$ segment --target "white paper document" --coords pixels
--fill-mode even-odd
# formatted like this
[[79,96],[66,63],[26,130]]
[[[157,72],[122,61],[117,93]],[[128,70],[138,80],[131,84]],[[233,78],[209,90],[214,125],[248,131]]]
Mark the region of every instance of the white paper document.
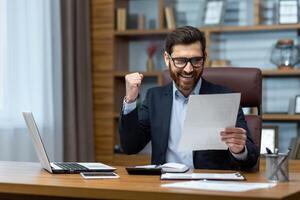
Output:
[[236,172],[237,173],[165,173],[161,175],[161,180],[201,180],[241,180],[245,180],[244,175],[243,177],[240,173]]
[[200,150],[223,150],[228,149],[226,145],[221,139],[220,132],[224,130],[227,127],[235,127],[241,97],[240,93],[229,93],[225,94],[219,94],[197,95],[191,95],[188,102],[186,116],[180,141],[179,140],[178,150],[183,152],[187,151]]
[[181,188],[188,189],[209,190],[217,191],[238,192],[243,192],[251,190],[272,188],[272,187],[276,186],[276,183],[255,183],[243,182],[221,181],[187,181],[185,182],[181,182],[166,184],[160,185],[163,187]]

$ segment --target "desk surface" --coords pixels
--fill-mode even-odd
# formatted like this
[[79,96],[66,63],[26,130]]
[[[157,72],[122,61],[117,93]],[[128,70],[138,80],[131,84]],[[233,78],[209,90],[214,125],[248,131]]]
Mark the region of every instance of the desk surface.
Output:
[[[179,189],[169,188],[163,188],[159,185],[163,183],[169,183],[174,181],[161,181],[158,176],[138,176],[128,175],[123,167],[118,167],[117,173],[120,175],[120,179],[107,180],[85,180],[78,174],[53,175],[45,171],[41,168],[39,163],[14,162],[0,162],[0,198],[9,196],[9,199],[24,199],[22,195],[29,196],[61,197],[78,198],[103,199],[144,199],[142,200],[153,199],[157,200],[166,199],[183,199],[187,200],[192,199],[237,199],[300,199],[300,160],[296,161],[290,161],[290,181],[285,183],[280,183],[274,188],[240,193],[228,192],[221,192],[198,190]],[[244,174],[249,182],[267,182],[263,174],[263,165],[260,173],[248,173]],[[199,172],[205,172],[202,170],[196,170]]]

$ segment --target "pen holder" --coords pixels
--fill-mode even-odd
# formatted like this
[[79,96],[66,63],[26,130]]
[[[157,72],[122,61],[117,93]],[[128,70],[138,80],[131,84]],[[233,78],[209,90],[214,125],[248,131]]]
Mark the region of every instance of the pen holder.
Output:
[[278,154],[266,154],[266,179],[267,177],[268,181],[275,182],[282,182],[289,181],[289,177],[288,154],[280,153]]

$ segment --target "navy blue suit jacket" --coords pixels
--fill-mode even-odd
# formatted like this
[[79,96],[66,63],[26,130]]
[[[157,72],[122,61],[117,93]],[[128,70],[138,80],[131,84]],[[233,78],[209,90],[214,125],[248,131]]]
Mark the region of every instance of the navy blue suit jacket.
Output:
[[[119,124],[119,130],[121,145],[124,152],[128,154],[135,154],[142,150],[151,140],[152,154],[151,160],[152,164],[162,164],[166,162],[166,153],[168,145],[171,113],[173,98],[173,90],[172,83],[165,86],[152,88],[148,90],[144,101],[139,110],[136,109],[126,115],[121,114]],[[248,152],[247,160],[243,161],[238,160],[231,154],[229,150],[217,150],[195,151],[193,153],[194,168],[205,169],[220,169],[243,170],[250,170],[256,164],[259,155],[257,146],[253,142],[251,134],[248,129],[242,109],[240,107],[238,114],[236,125],[238,127],[244,128],[247,132],[247,139],[246,144]],[[230,93],[232,91],[224,87],[213,84],[203,79],[202,80],[200,94],[207,94]]]

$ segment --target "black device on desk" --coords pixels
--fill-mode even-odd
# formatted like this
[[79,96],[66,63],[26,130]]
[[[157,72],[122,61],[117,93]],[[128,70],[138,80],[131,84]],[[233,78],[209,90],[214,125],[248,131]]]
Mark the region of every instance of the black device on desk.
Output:
[[177,163],[166,163],[162,165],[150,165],[136,166],[126,167],[128,174],[137,175],[160,175],[163,173],[168,173],[166,172],[173,173],[183,173],[188,171],[189,169],[186,165]]
[[128,174],[135,175],[161,175],[162,173],[162,168],[146,168],[131,166],[133,167],[126,167],[126,169],[128,173]]

